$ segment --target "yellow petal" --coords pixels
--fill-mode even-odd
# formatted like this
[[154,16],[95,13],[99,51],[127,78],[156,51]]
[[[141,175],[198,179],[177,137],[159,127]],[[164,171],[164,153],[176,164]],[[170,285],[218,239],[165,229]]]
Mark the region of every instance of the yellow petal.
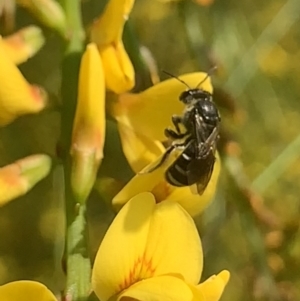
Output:
[[147,237],[149,232],[151,217],[155,208],[155,200],[152,195],[148,193],[144,193],[135,197],[125,205],[116,217],[107,232],[99,248],[94,264],[92,276],[92,282],[93,288],[96,294],[101,301],[106,301],[112,296],[118,293],[131,284],[134,283],[140,268],[142,259],[147,241]]
[[[132,300],[155,301],[163,301],[167,300],[178,301],[191,301],[193,298],[193,294],[188,285],[182,280],[176,277],[168,275],[164,275],[166,276],[161,276],[143,280],[135,284],[128,289],[123,292],[118,296],[117,300],[120,301],[124,298],[129,298]],[[201,299],[197,301],[202,301]]]
[[[112,200],[112,203],[116,210],[120,210],[122,206],[128,202],[132,198],[138,194],[144,192],[153,192],[155,188],[164,178],[164,174],[165,170],[161,168],[159,168],[154,171],[150,173],[140,174],[135,175]],[[168,195],[167,185],[165,188],[166,190],[164,196]],[[156,165],[157,160],[149,167]]]
[[125,49],[122,41],[121,40],[113,44],[103,47],[99,47],[99,52],[101,56],[103,63],[103,67],[105,71],[106,81],[106,87],[110,90],[117,94],[121,94],[130,90],[134,87],[135,82],[135,78],[134,69],[131,62]]
[[3,42],[0,38],[0,66],[1,64],[0,73],[0,126],[6,125],[20,115],[38,112],[43,109],[46,103],[45,99],[45,95],[42,90],[37,87],[29,85],[20,72],[7,55],[2,44]]
[[99,299],[104,301],[124,290],[140,280],[171,273],[180,276],[188,282],[197,284],[202,270],[202,250],[200,241],[197,230],[192,219],[180,206],[175,203],[168,201],[155,205],[155,200],[151,194],[147,193],[142,193],[129,201],[122,209],[110,227],[101,245],[97,254],[94,266],[92,279],[93,287]]
[[122,143],[123,152],[128,162],[135,173],[140,172],[144,167],[148,165],[164,153],[165,149],[162,144],[158,141],[154,141],[150,139],[146,136],[138,133],[128,125],[128,121],[126,116],[122,116],[119,120],[118,125],[119,132]]
[[[184,104],[179,99],[180,94],[188,88],[176,79],[172,78],[173,79],[166,80],[138,94],[128,94],[120,95],[118,102],[112,105],[111,110],[112,115],[117,118],[121,115],[126,115],[130,122],[131,127],[135,129],[136,131],[148,136],[150,139],[162,141],[167,139],[164,135],[164,129],[171,126],[171,116],[174,114],[182,114],[184,108]],[[184,81],[192,88],[196,87],[208,74],[199,71],[198,73],[192,73],[179,76],[180,79]],[[212,88],[209,76],[201,85],[200,88],[209,92],[212,92]]]
[[45,155],[32,155],[17,161],[0,169],[0,207],[12,200],[24,194],[34,186],[38,182],[45,177],[49,173],[51,166],[51,161],[49,157]]
[[[193,187],[176,187],[167,183],[164,176],[165,171],[175,158],[177,154],[171,154],[169,159],[163,167],[149,173],[140,174],[136,174],[123,188],[113,199],[112,203],[115,209],[118,210],[131,198],[139,193],[146,191],[150,192],[154,194],[157,202],[168,200],[179,203],[191,216],[195,216],[201,213],[210,203],[212,201],[216,191],[219,176],[221,168],[220,158],[217,152],[216,154],[216,160],[211,178],[203,194],[199,195],[195,192]],[[156,165],[160,162],[162,155],[151,164],[144,169],[148,169]]]
[[[201,275],[203,263],[202,248],[198,232],[193,220],[190,216],[181,206],[176,203],[168,201],[158,203],[152,217],[150,229],[148,234],[147,247],[145,251],[144,257],[149,259],[147,262],[151,260],[151,267],[155,270],[153,275],[161,275],[169,273],[177,274],[183,277],[186,282],[194,284],[198,283]],[[143,272],[143,268],[147,268],[146,266],[142,266],[141,274]],[[139,206],[143,206],[142,202]]]
[[16,281],[0,286],[0,300],[3,301],[29,301],[27,300],[34,301],[56,301],[56,298],[46,286],[38,282],[30,281]]
[[214,165],[214,169],[210,180],[203,194],[199,195],[193,192],[193,188],[189,187],[176,188],[170,191],[170,192],[165,199],[173,201],[179,203],[191,216],[195,216],[200,214],[210,203],[213,199],[216,191],[218,180],[221,168],[220,158],[217,152],[216,154],[216,161]]
[[2,45],[6,53],[9,57],[15,64],[19,64],[25,62],[37,52],[43,45],[45,40],[44,39],[41,29],[35,26],[28,26],[11,35],[4,38],[3,37],[3,41]]
[[101,60],[97,48],[95,44],[89,44],[82,58],[80,69],[78,95],[78,99],[74,123],[73,132],[71,152],[72,159],[72,186],[76,196],[80,202],[86,199],[94,183],[96,175],[100,162],[103,157],[103,149],[105,137],[105,94],[104,75]]
[[225,287],[226,286],[228,282],[230,277],[230,273],[226,270],[224,270],[217,275],[212,276],[204,282],[198,285],[197,287],[202,293],[205,297],[205,301],[218,301],[221,297]]
[[135,79],[134,69],[124,47],[122,40],[123,27],[134,4],[134,0],[109,0],[103,13],[98,20],[95,21],[91,29],[91,40],[97,44],[102,59],[106,77],[106,85],[108,89],[118,94],[128,91],[134,87]]
[[134,0],[109,0],[102,15],[96,20],[92,26],[91,33],[91,40],[99,46],[103,46],[114,43],[122,38],[123,27],[125,22],[128,18],[134,3]]

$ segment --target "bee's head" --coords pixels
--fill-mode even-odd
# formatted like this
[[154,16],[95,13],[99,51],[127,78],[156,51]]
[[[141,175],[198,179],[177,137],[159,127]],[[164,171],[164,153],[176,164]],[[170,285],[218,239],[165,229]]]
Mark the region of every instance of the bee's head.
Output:
[[183,102],[183,103],[187,105],[191,104],[196,103],[202,100],[211,100],[211,96],[212,97],[210,93],[201,89],[195,88],[197,89],[190,89],[185,91],[180,94],[179,100]]

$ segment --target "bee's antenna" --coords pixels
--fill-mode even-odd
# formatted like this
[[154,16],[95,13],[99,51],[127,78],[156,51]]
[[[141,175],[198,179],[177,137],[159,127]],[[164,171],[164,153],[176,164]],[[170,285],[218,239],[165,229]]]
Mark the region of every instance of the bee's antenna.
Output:
[[169,76],[176,79],[182,83],[190,90],[191,88],[189,85],[178,77],[164,70],[161,71],[163,72]]
[[211,67],[208,71],[207,74],[204,79],[200,81],[200,82],[196,87],[196,89],[200,87],[199,86],[207,80],[207,78],[213,74],[217,68],[217,66],[215,66]]

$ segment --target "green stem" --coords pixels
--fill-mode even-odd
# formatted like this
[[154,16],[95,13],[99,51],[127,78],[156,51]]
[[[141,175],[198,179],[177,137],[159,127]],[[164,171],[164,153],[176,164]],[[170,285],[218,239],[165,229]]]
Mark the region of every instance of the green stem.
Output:
[[254,180],[252,184],[252,188],[257,192],[262,193],[282,175],[286,170],[288,168],[299,158],[300,140],[300,135],[298,135],[282,152],[268,167],[266,167],[264,171]]
[[208,58],[207,52],[209,48],[209,45],[207,45],[207,40],[205,37],[205,33],[199,20],[199,13],[200,11],[195,3],[193,3],[190,1],[181,1],[176,4],[179,18],[182,23],[185,35],[185,38],[191,59],[195,59],[198,63],[198,67],[204,70],[208,70],[211,66],[211,64]]
[[67,276],[66,295],[68,300],[80,301],[87,300],[88,296],[90,292],[90,285],[91,265],[90,260],[88,256],[87,245],[87,241],[85,233],[86,220],[85,215],[85,205],[76,204],[78,205],[78,210],[77,214],[70,214],[68,219],[70,223],[67,228]]
[[280,299],[275,280],[267,263],[267,256],[261,231],[258,226],[249,201],[245,193],[249,187],[248,179],[244,174],[240,163],[238,159],[234,157],[226,156],[224,160],[224,163],[232,179],[233,191],[230,193],[234,195],[233,199],[238,201],[234,202],[238,208],[240,218],[249,246],[251,253],[253,266],[257,268],[261,277],[261,282],[262,288],[267,298],[266,300],[279,301]]
[[87,299],[90,291],[90,282],[91,266],[88,254],[88,247],[86,231],[85,205],[77,204],[73,195],[70,182],[71,168],[71,160],[69,152],[71,144],[73,122],[76,108],[78,84],[78,78],[81,58],[84,45],[84,33],[82,25],[80,5],[81,0],[61,0],[67,19],[67,35],[66,50],[62,66],[62,114],[61,131],[60,148],[64,166],[65,180],[66,227],[67,225],[65,253],[67,280],[65,293],[68,300],[77,301],[83,301]]
[[129,19],[125,24],[124,29],[123,38],[125,47],[133,65],[135,70],[136,76],[136,85],[134,89],[136,93],[144,90],[152,85],[149,69],[142,55],[140,50],[140,46],[135,34],[134,29]]
[[70,53],[77,52],[81,52],[83,47],[83,43],[85,35],[83,28],[81,14],[81,1],[77,0],[61,0],[63,9],[64,9],[66,15],[67,23],[67,41],[68,39],[67,48],[67,54]]

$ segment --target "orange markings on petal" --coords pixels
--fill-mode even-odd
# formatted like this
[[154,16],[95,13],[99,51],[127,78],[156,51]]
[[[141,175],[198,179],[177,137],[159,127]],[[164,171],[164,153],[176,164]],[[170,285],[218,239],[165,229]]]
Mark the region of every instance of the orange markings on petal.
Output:
[[144,256],[139,256],[134,263],[127,276],[124,277],[124,281],[119,285],[119,291],[122,291],[126,289],[135,283],[139,281],[147,278],[151,278],[155,273],[155,269],[152,265],[152,260],[150,259],[147,260]]

